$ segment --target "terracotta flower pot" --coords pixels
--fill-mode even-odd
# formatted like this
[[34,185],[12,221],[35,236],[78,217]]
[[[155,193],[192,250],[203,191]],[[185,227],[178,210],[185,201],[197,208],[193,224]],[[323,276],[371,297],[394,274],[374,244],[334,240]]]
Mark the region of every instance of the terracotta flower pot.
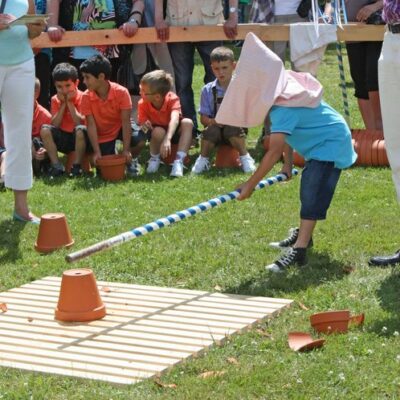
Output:
[[385,142],[384,140],[380,140],[378,146],[378,161],[380,166],[389,166],[389,162],[386,151]]
[[[162,161],[167,165],[172,165],[174,161],[176,158],[176,154],[178,149],[178,145],[176,144],[171,144],[171,151],[170,155],[164,158],[162,158]],[[189,156],[186,156],[184,160],[184,164],[187,165],[189,164],[190,160]]]
[[[67,155],[67,159],[65,169],[67,173],[70,173],[73,163],[75,160],[75,151],[72,152],[71,152]],[[91,166],[88,155],[86,154],[85,154],[82,161],[81,166],[83,171],[88,172],[92,171],[91,170]]]
[[126,160],[123,155],[116,154],[114,155],[109,155],[101,157],[97,161],[97,165],[100,169],[101,175],[104,180],[113,181],[117,181],[122,180],[125,176]]
[[48,253],[63,247],[69,247],[73,245],[74,241],[72,237],[64,213],[49,213],[42,215],[41,218],[37,240],[34,246],[35,250],[42,253]]
[[330,334],[331,333],[343,333],[347,332],[350,316],[350,312],[347,310],[342,310],[338,311],[331,311],[323,312],[311,315],[310,320],[312,326],[317,332]]
[[216,168],[234,168],[242,166],[240,160],[239,152],[231,146],[227,145],[219,145],[217,150],[215,164]]
[[105,306],[101,300],[94,275],[92,269],[72,269],[63,272],[58,303],[55,312],[55,319],[62,321],[77,322],[90,321],[99,319],[104,317],[106,313]]
[[365,315],[363,312],[362,314],[351,316],[349,320],[349,325],[358,326],[364,325],[363,324],[365,319]]
[[321,347],[325,343],[325,339],[320,339],[314,340],[308,333],[298,332],[290,332],[288,335],[288,343],[290,348],[295,351],[306,351]]

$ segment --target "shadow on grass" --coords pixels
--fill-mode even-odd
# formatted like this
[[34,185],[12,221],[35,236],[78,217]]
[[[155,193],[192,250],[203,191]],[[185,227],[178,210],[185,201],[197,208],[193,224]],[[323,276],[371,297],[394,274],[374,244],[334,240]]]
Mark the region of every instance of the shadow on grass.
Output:
[[21,258],[21,253],[19,248],[20,234],[24,228],[25,224],[21,222],[10,222],[10,220],[6,220],[0,223],[0,263],[12,262],[17,260]]
[[390,313],[387,319],[377,321],[371,326],[369,330],[378,334],[383,334],[383,328],[386,327],[388,332],[400,331],[400,298],[399,294],[400,288],[400,272],[399,268],[395,268],[392,272],[381,284],[381,285],[377,291],[376,296],[382,308],[389,313]]
[[238,286],[225,288],[227,293],[257,296],[275,296],[281,293],[301,291],[307,288],[317,286],[331,280],[338,280],[343,278],[346,274],[346,266],[340,262],[331,258],[327,253],[308,252],[308,262],[306,266],[302,267],[291,267],[287,272],[281,273],[270,273],[264,270],[260,275],[242,283]]

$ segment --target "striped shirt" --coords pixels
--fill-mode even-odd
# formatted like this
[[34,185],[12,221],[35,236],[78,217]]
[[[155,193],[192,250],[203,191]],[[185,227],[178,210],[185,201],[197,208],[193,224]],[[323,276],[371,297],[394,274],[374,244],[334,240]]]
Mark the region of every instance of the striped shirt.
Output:
[[392,24],[396,24],[400,23],[400,0],[384,0],[383,13],[383,18],[387,23]]

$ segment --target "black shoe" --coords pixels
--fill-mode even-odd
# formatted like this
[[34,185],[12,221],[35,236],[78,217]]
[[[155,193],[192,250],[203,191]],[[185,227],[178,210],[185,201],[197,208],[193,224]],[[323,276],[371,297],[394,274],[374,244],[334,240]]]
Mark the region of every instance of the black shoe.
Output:
[[[296,243],[298,236],[299,232],[299,228],[295,227],[297,228],[290,228],[289,231],[289,236],[286,238],[279,242],[270,242],[269,244],[271,247],[281,249],[285,249],[292,246]],[[313,245],[313,241],[312,236],[307,246],[307,248],[311,248]]]
[[289,266],[296,265],[301,266],[305,265],[306,261],[306,256],[307,248],[289,248],[288,252],[282,254],[280,258],[273,263],[265,267],[266,271],[277,272],[284,272]]
[[70,174],[68,175],[72,178],[74,177],[78,177],[82,176],[83,172],[83,171],[80,164],[73,164],[71,168]]
[[48,175],[51,177],[58,177],[64,174],[65,171],[63,167],[53,165],[49,168],[48,173]]
[[369,265],[378,266],[386,266],[398,264],[400,263],[400,250],[398,250],[394,255],[386,256],[377,256],[370,258],[369,263]]

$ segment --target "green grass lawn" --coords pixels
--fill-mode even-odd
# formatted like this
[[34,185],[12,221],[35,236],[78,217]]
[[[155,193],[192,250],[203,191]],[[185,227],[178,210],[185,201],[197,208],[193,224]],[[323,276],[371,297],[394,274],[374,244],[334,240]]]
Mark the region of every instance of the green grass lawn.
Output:
[[[42,257],[33,248],[38,228],[12,222],[12,192],[0,192],[0,292],[49,275],[58,276],[71,267],[90,267],[101,280],[212,291],[219,286],[223,292],[289,298],[297,302],[272,320],[247,333],[229,339],[224,346],[214,348],[199,358],[185,362],[162,376],[162,383],[176,384],[176,388],[163,388],[148,380],[133,386],[118,386],[100,382],[0,368],[0,399],[203,399],[400,399],[400,268],[371,268],[366,264],[370,255],[395,251],[398,245],[398,209],[389,169],[371,168],[352,168],[343,172],[327,220],[317,226],[308,265],[301,269],[290,269],[286,275],[270,276],[264,270],[264,265],[273,261],[279,253],[268,247],[268,242],[284,238],[289,227],[298,225],[298,194],[300,178],[256,192],[249,201],[231,203],[86,259],[72,266],[65,263],[66,249]],[[66,179],[37,179],[30,193],[30,204],[36,213],[65,212],[75,241],[74,251],[231,190],[245,178],[241,172],[230,170],[216,171],[197,177],[186,176],[178,180],[170,179],[164,166],[157,175],[108,184],[98,178]],[[295,353],[287,346],[287,333],[293,330],[309,332],[309,314],[330,309],[348,309],[353,313],[366,312],[365,326],[351,330],[348,334],[329,336],[323,349],[309,353]],[[341,112],[342,105],[336,56],[333,47],[328,53],[318,76],[325,87],[325,99]],[[260,129],[252,129],[249,138],[250,149],[259,162],[262,152],[256,145]],[[350,86],[352,127],[362,127]],[[198,376],[204,371],[226,371],[222,376],[205,379]],[[197,64],[195,77],[197,98],[201,87],[202,71]],[[198,150],[193,150],[192,159],[196,157]],[[279,164],[271,174],[279,171]],[[238,363],[228,362],[233,357]]]

